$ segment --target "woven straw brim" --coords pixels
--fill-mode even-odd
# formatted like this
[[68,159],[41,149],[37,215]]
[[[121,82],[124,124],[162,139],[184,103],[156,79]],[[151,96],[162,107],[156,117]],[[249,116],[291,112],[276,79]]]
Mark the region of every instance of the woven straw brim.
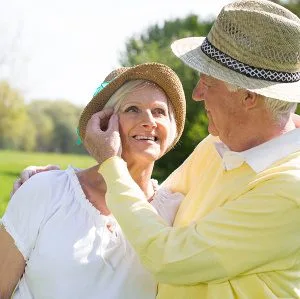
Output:
[[224,66],[209,58],[206,54],[202,52],[201,47],[205,37],[191,37],[178,40],[172,43],[171,47],[174,54],[186,64],[197,71],[235,85],[264,96],[289,102],[300,102],[300,82],[288,83],[281,83],[273,82],[251,78],[239,73]]
[[142,79],[150,81],[158,85],[166,94],[173,108],[177,127],[177,137],[168,149],[169,151],[177,142],[182,134],[184,127],[186,112],[186,102],[183,88],[180,80],[174,71],[165,65],[157,63],[145,63],[143,64],[128,68],[122,73],[115,78],[96,95],[92,99],[86,106],[81,115],[79,122],[79,134],[82,140],[84,140],[87,123],[94,113],[101,111],[112,95],[125,83],[129,81]]

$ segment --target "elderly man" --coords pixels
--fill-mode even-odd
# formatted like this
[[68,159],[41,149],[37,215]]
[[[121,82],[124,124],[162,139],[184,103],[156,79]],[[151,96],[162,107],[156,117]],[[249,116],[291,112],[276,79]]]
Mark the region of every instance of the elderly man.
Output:
[[100,113],[89,122],[85,142],[90,152],[101,164],[99,171],[106,180],[108,205],[144,264],[157,278],[160,283],[157,298],[171,299],[178,298],[224,299],[243,298],[253,299],[274,298],[300,298],[300,129],[295,128],[291,116],[300,100],[300,21],[298,17],[282,7],[269,1],[257,0],[244,0],[231,3],[223,8],[206,38],[185,38],[172,44],[173,52],[189,66],[199,71],[200,79],[192,94],[195,101],[204,101],[209,121],[209,136],[199,144],[186,161],[165,181],[164,186],[184,194],[185,198],[180,207],[173,227],[169,227],[157,214],[151,205],[144,200],[142,193],[129,175],[125,162],[117,155],[120,144],[118,135],[116,117],[112,118],[106,132],[98,128],[106,115]]

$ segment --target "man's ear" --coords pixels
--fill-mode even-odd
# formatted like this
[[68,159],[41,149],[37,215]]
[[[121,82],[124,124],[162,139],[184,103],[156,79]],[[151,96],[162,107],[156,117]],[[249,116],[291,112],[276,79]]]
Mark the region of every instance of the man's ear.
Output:
[[259,103],[259,95],[253,92],[246,90],[244,95],[243,102],[245,109],[248,110],[253,109],[257,107]]

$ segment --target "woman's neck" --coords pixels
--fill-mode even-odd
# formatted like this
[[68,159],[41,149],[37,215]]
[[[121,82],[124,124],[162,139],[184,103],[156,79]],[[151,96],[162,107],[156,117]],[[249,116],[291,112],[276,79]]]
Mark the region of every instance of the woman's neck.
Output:
[[[78,172],[77,176],[84,192],[89,201],[103,214],[106,215],[110,214],[105,202],[106,184],[104,179],[101,174],[98,173],[99,165],[94,166],[89,168]],[[151,177],[154,165],[154,163],[150,164],[144,165],[140,163],[128,163],[127,167],[128,167],[130,174],[134,180],[144,193],[147,199],[151,199],[154,193],[154,188],[152,184]]]
[[138,185],[144,193],[147,199],[151,198],[152,197],[154,192],[153,185],[151,179],[152,174],[154,165],[154,161],[153,163],[147,163],[143,164],[140,160],[138,163],[135,163],[127,162],[127,166],[130,174],[133,179]]
[[79,181],[83,191],[86,197],[96,209],[100,211],[104,215],[108,215],[111,213],[107,207],[105,200],[106,184],[102,176],[98,172],[99,165],[97,165],[92,167],[78,172],[77,175]]

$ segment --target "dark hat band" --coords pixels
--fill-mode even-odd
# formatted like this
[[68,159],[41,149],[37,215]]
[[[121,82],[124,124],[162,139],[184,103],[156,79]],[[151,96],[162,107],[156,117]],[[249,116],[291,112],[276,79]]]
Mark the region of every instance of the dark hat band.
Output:
[[226,67],[244,75],[252,78],[274,82],[289,83],[300,81],[300,72],[290,73],[277,71],[266,69],[254,67],[243,63],[237,60],[222,52],[210,43],[206,37],[201,46],[201,50],[210,58],[218,63],[219,63]]

